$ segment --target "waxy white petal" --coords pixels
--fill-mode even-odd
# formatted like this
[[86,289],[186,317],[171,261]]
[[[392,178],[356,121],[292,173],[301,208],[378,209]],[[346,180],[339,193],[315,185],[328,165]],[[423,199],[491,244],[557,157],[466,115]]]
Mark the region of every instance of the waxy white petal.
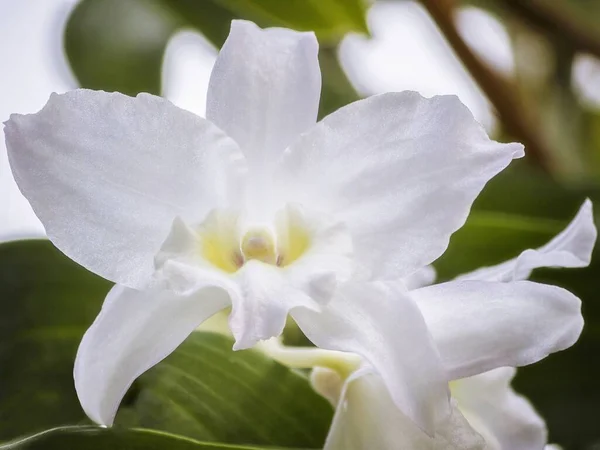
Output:
[[459,276],[457,280],[481,280],[505,282],[528,279],[534,269],[544,267],[557,267],[572,268],[585,267],[589,265],[598,233],[594,224],[592,204],[589,199],[584,202],[576,216],[565,229],[545,245],[537,249],[528,249],[521,253],[518,257],[494,266],[481,268],[470,273]]
[[260,176],[272,162],[301,133],[316,123],[321,87],[321,75],[317,56],[318,44],[314,33],[298,32],[281,28],[261,29],[251,22],[234,20],[231,25],[231,31],[219,54],[212,73],[208,91],[206,117],[238,142],[248,160],[251,167],[257,170]]
[[485,446],[485,442],[471,427],[454,404],[449,415],[442,421],[436,423],[434,436],[429,436],[421,430],[404,414],[396,406],[390,397],[382,378],[374,374],[364,374],[357,373],[345,386],[332,423],[325,445],[324,450],[363,450],[367,449],[388,450],[406,449],[449,450],[482,450]]
[[500,144],[490,140],[465,106],[455,96],[442,96],[426,99],[413,91],[378,95],[353,103],[331,114],[306,133],[288,149],[279,169],[281,191],[285,193],[287,200],[310,205],[332,214],[347,225],[351,231],[357,260],[370,268],[374,277],[396,279],[407,276],[435,260],[446,250],[451,234],[465,223],[472,203],[488,180],[502,170],[515,158],[523,156],[523,147],[519,144]]
[[5,127],[6,141],[11,167],[17,183],[45,227],[49,238],[65,254],[90,270],[110,280],[132,287],[142,287],[153,270],[153,258],[166,238],[173,220],[177,215],[196,220],[237,193],[229,192],[229,179],[235,178],[242,156],[234,141],[209,122],[179,108],[159,97],[141,94],[134,98],[120,94],[79,89],[62,95],[53,94],[45,107],[37,114],[11,116]]
[[552,353],[570,347],[580,335],[583,325],[580,300],[568,291],[558,287],[525,281],[506,283],[479,281],[454,281],[410,291],[419,306],[439,351],[450,380],[475,375],[496,368],[506,366],[516,367],[533,363]]
[[430,265],[423,268],[404,278],[403,281],[407,289],[410,290],[416,289],[427,286],[433,284],[436,279],[437,275],[435,268]]
[[77,394],[85,412],[95,423],[111,426],[120,403],[127,390],[136,378],[170,354],[205,320],[230,304],[227,294],[220,288],[208,287],[186,296],[177,296],[168,291],[138,291],[117,285],[110,291],[98,316],[83,338],[78,350],[74,371],[74,377]]
[[492,450],[521,450],[542,449],[547,442],[547,430],[544,422],[534,409],[528,400],[514,391],[510,384],[516,372],[514,368],[503,367],[478,375],[455,381],[451,383],[453,397],[457,399],[461,410],[467,418],[476,417],[478,424],[471,423],[483,436],[490,435],[490,441],[494,440],[498,445]]
[[418,308],[408,296],[401,283],[354,283],[350,282],[340,287],[331,301],[318,312],[300,308],[292,309],[291,315],[308,338],[320,348],[356,353],[364,358],[382,377],[397,407],[428,433],[433,433],[436,421],[449,411],[447,382],[440,363],[439,356]]

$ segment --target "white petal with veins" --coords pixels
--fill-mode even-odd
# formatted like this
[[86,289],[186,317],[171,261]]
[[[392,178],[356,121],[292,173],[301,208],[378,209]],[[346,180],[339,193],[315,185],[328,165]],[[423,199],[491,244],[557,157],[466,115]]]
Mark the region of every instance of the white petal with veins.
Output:
[[307,132],[286,151],[278,171],[281,200],[307,205],[335,216],[349,227],[357,260],[370,269],[373,277],[379,279],[405,277],[435,260],[447,247],[450,235],[464,224],[473,201],[487,182],[516,158],[523,156],[523,146],[519,144],[500,144],[490,140],[483,129],[455,96],[441,96],[427,99],[414,92],[380,94],[348,105],[331,114]]
[[318,60],[318,43],[313,33],[300,33],[281,28],[261,29],[251,22],[234,19],[231,26],[231,31],[217,58],[209,84],[206,117],[238,142],[253,169],[261,178],[274,159],[300,134],[316,123],[321,87],[321,75]]
[[45,107],[37,114],[11,116],[5,127],[6,140],[12,171],[21,190],[44,225],[49,238],[65,254],[88,269],[110,280],[132,287],[143,287],[153,272],[153,259],[167,236],[173,219],[178,215],[192,220],[201,218],[212,208],[225,207],[240,194],[235,187],[243,157],[234,141],[209,122],[176,107],[166,100],[145,93],[133,98],[120,94],[81,89],[60,95],[53,94]]
[[439,351],[450,380],[476,375],[498,367],[527,365],[538,361],[553,352],[563,350],[574,344],[580,335],[583,325],[580,300],[568,291],[559,287],[524,281],[504,283],[481,281],[455,281],[417,289],[410,292],[420,309]]

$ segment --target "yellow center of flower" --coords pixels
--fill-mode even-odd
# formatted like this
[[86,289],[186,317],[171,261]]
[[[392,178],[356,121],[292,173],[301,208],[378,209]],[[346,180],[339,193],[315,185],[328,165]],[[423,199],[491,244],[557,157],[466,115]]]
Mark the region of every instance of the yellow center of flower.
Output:
[[261,226],[252,226],[240,231],[239,219],[236,215],[220,211],[213,211],[199,229],[199,233],[202,257],[216,267],[228,273],[234,273],[249,260],[256,260],[268,264],[283,267],[288,265],[300,258],[308,249],[311,244],[311,235],[301,215],[286,210],[277,216],[273,227]]
[[242,236],[240,247],[241,253],[245,261],[253,259],[269,264],[278,265],[278,252],[272,235],[267,229],[261,228],[256,228],[248,231]]

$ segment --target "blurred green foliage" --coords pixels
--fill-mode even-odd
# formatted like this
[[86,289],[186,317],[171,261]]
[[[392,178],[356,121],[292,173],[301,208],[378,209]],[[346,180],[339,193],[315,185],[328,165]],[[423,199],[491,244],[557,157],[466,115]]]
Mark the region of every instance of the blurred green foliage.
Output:
[[[573,74],[574,65],[578,56],[590,55],[600,59],[600,31],[597,26],[600,16],[600,3],[594,0],[457,0],[457,6],[475,6],[485,9],[503,23],[510,38],[515,61],[514,74],[505,80],[517,103],[529,116],[530,121],[527,125],[537,136],[545,159],[551,162],[552,170],[550,175],[569,183],[585,180],[598,182],[600,174],[600,118],[597,105],[591,105],[579,95],[574,85]],[[421,0],[424,4],[440,2],[437,0]],[[493,97],[493,93],[488,91],[488,96]],[[520,136],[511,136],[520,140]]]
[[[477,69],[482,61],[466,65],[499,112],[498,138],[528,141],[533,135],[536,152],[492,180],[477,201],[466,225],[453,236],[448,250],[435,264],[441,280],[518,255],[522,250],[544,244],[568,223],[586,196],[600,206],[600,111],[582,101],[573,88],[572,69],[576,55],[588,52],[600,57],[600,1],[586,0],[420,0],[428,11],[439,11],[438,25],[446,13],[450,30],[456,8],[475,4],[496,16],[507,29],[515,57],[515,74],[508,76]],[[179,350],[134,383],[117,418],[118,428],[108,431],[81,427],[55,430],[20,443],[6,444],[5,449],[80,448],[142,449],[243,448],[200,443],[200,441],[313,448],[321,446],[331,419],[331,407],[313,392],[304,375],[284,368],[253,351],[232,354],[227,337],[196,332]],[[135,94],[142,92],[161,94],[163,54],[171,37],[180,30],[194,30],[204,35],[217,49],[224,43],[232,18],[250,19],[262,26],[280,26],[315,31],[321,43],[320,59],[323,76],[321,116],[358,98],[336,58],[338,41],[348,32],[368,33],[364,0],[81,0],[69,18],[65,32],[65,49],[73,71],[83,87]],[[13,369],[0,372],[0,440],[60,425],[87,423],[75,396],[72,381],[72,362],[81,336],[93,320],[110,285],[69,261],[45,241],[0,244],[0,365]],[[600,353],[600,303],[595,298],[600,275],[599,253],[590,268],[579,270],[541,270],[533,273],[536,280],[564,286],[582,297],[586,328],[577,346],[518,372],[515,387],[528,396],[548,422],[551,439],[568,449],[589,448],[600,441],[600,427],[595,410],[600,406],[600,364],[594,363]],[[498,102],[498,93],[512,96],[519,111],[506,111],[506,102]],[[513,116],[530,119],[519,127],[509,126]],[[455,50],[460,37],[444,32]],[[162,430],[173,435],[147,430],[125,430],[131,426]],[[456,53],[465,62],[469,57],[462,51]]]

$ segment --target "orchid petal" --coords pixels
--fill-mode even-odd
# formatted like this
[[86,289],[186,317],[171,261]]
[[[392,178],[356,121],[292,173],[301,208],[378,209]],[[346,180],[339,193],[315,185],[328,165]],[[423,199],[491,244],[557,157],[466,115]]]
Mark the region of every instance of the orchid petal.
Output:
[[592,203],[588,198],[583,204],[576,216],[565,229],[545,245],[537,249],[528,249],[521,253],[518,257],[494,266],[481,268],[470,273],[459,276],[456,280],[481,280],[507,282],[527,279],[534,269],[544,267],[561,267],[570,268],[585,267],[589,265],[597,236],[597,232],[593,218]]
[[317,312],[302,308],[292,309],[291,315],[308,338],[320,348],[356,353],[364,358],[383,378],[396,406],[428,433],[433,433],[436,420],[449,411],[447,383],[435,348],[423,319],[417,307],[408,296],[401,283],[357,283],[349,282],[340,287],[331,301]]
[[261,29],[251,22],[234,19],[231,25],[231,31],[219,54],[212,73],[208,91],[206,117],[239,143],[251,167],[261,171],[301,133],[316,123],[321,87],[321,78],[318,60],[318,44],[314,33],[298,32],[281,28]]
[[[204,287],[213,286],[223,289],[231,300],[232,308],[229,318],[229,327],[235,339],[234,350],[240,350],[252,347],[258,342],[281,334],[285,325],[287,316],[290,309],[297,306],[303,306],[310,309],[319,309],[319,304],[300,287],[290,282],[278,268],[255,260],[248,261],[232,278],[215,269],[187,264],[184,260],[171,259],[166,261],[160,269],[161,279],[167,280],[167,287],[182,295],[188,295]],[[330,285],[329,280],[315,279],[312,287],[318,292],[320,282]]]
[[404,278],[403,281],[405,285],[408,290],[412,290],[431,285],[435,282],[437,276],[437,272],[433,266],[429,265],[424,267],[423,268]]
[[459,403],[461,409],[467,418],[474,417],[483,429],[472,423],[474,427],[484,435],[489,434],[498,444],[498,450],[519,450],[542,449],[547,442],[547,430],[544,422],[534,409],[528,400],[514,391],[510,384],[516,372],[514,368],[503,367],[482,374],[451,382],[452,393]]
[[176,107],[166,100],[143,93],[134,98],[119,94],[80,89],[61,95],[53,94],[47,104],[39,113],[30,115],[12,115],[5,128],[10,163],[18,185],[43,223],[52,242],[69,257],[97,274],[130,287],[143,287],[153,271],[153,258],[167,235],[173,219],[177,216],[203,218],[209,209],[220,205],[236,193],[230,191],[229,181],[234,178],[242,157],[235,143],[209,122]]
[[551,353],[571,347],[580,335],[583,325],[580,300],[568,291],[558,287],[525,281],[506,283],[479,281],[454,281],[410,291],[423,315],[439,351],[450,380],[475,375],[496,368],[506,366],[516,367],[534,363]]
[[482,450],[486,443],[471,427],[454,404],[449,415],[442,421],[436,424],[435,434],[432,438],[418,428],[409,418],[398,409],[390,397],[382,378],[374,374],[362,374],[358,372],[346,383],[323,450],[406,449],[456,450]]
[[168,247],[163,248],[159,256],[160,260],[156,286],[162,286],[180,295],[186,296],[206,287],[212,286],[223,289],[229,297],[232,307],[228,320],[228,327],[235,340],[233,350],[240,350],[249,348],[261,341],[280,335],[284,329],[288,313],[291,308],[301,305],[311,309],[319,309],[318,303],[306,293],[289,283],[278,268],[253,260],[246,262],[233,276],[207,264],[197,264],[184,253],[168,253],[187,238],[182,235],[183,223],[176,220],[171,234],[167,240]]
[[288,313],[292,308],[302,306],[314,311],[319,309],[318,303],[305,292],[288,283],[278,268],[256,261],[249,261],[242,268],[237,277],[239,291],[237,295],[232,296],[232,309],[229,324],[236,341],[233,350],[239,350],[251,347],[259,341],[280,335],[284,329]]
[[500,144],[490,140],[465,106],[454,96],[440,96],[427,99],[414,92],[403,92],[378,95],[353,103],[331,114],[306,133],[286,151],[279,170],[281,192],[291,201],[311,205],[331,213],[347,224],[352,235],[357,259],[371,269],[373,277],[394,279],[405,277],[435,260],[447,247],[450,235],[464,224],[474,200],[487,182],[516,158],[523,156],[523,147],[519,144]]
[[229,327],[235,339],[234,350],[250,348],[260,341],[281,335],[290,309],[301,306],[315,311],[320,309],[319,300],[321,295],[329,295],[335,284],[335,277],[316,275],[310,272],[299,273],[297,279],[291,278],[278,268],[255,260],[248,261],[236,273],[234,277],[228,277],[217,270],[187,264],[183,261],[173,259],[165,262],[160,272],[163,278],[168,281],[168,287],[181,294],[193,292],[203,286],[217,286],[226,291],[231,300],[232,308],[229,318]]
[[99,315],[85,334],[79,347],[75,364],[74,375],[76,391],[85,412],[95,423],[111,426],[118,407],[127,390],[136,378],[170,354],[186,339],[188,335],[204,321],[230,304],[227,294],[217,287],[208,287],[186,296],[177,296],[168,291],[137,291],[117,285],[108,294]]

